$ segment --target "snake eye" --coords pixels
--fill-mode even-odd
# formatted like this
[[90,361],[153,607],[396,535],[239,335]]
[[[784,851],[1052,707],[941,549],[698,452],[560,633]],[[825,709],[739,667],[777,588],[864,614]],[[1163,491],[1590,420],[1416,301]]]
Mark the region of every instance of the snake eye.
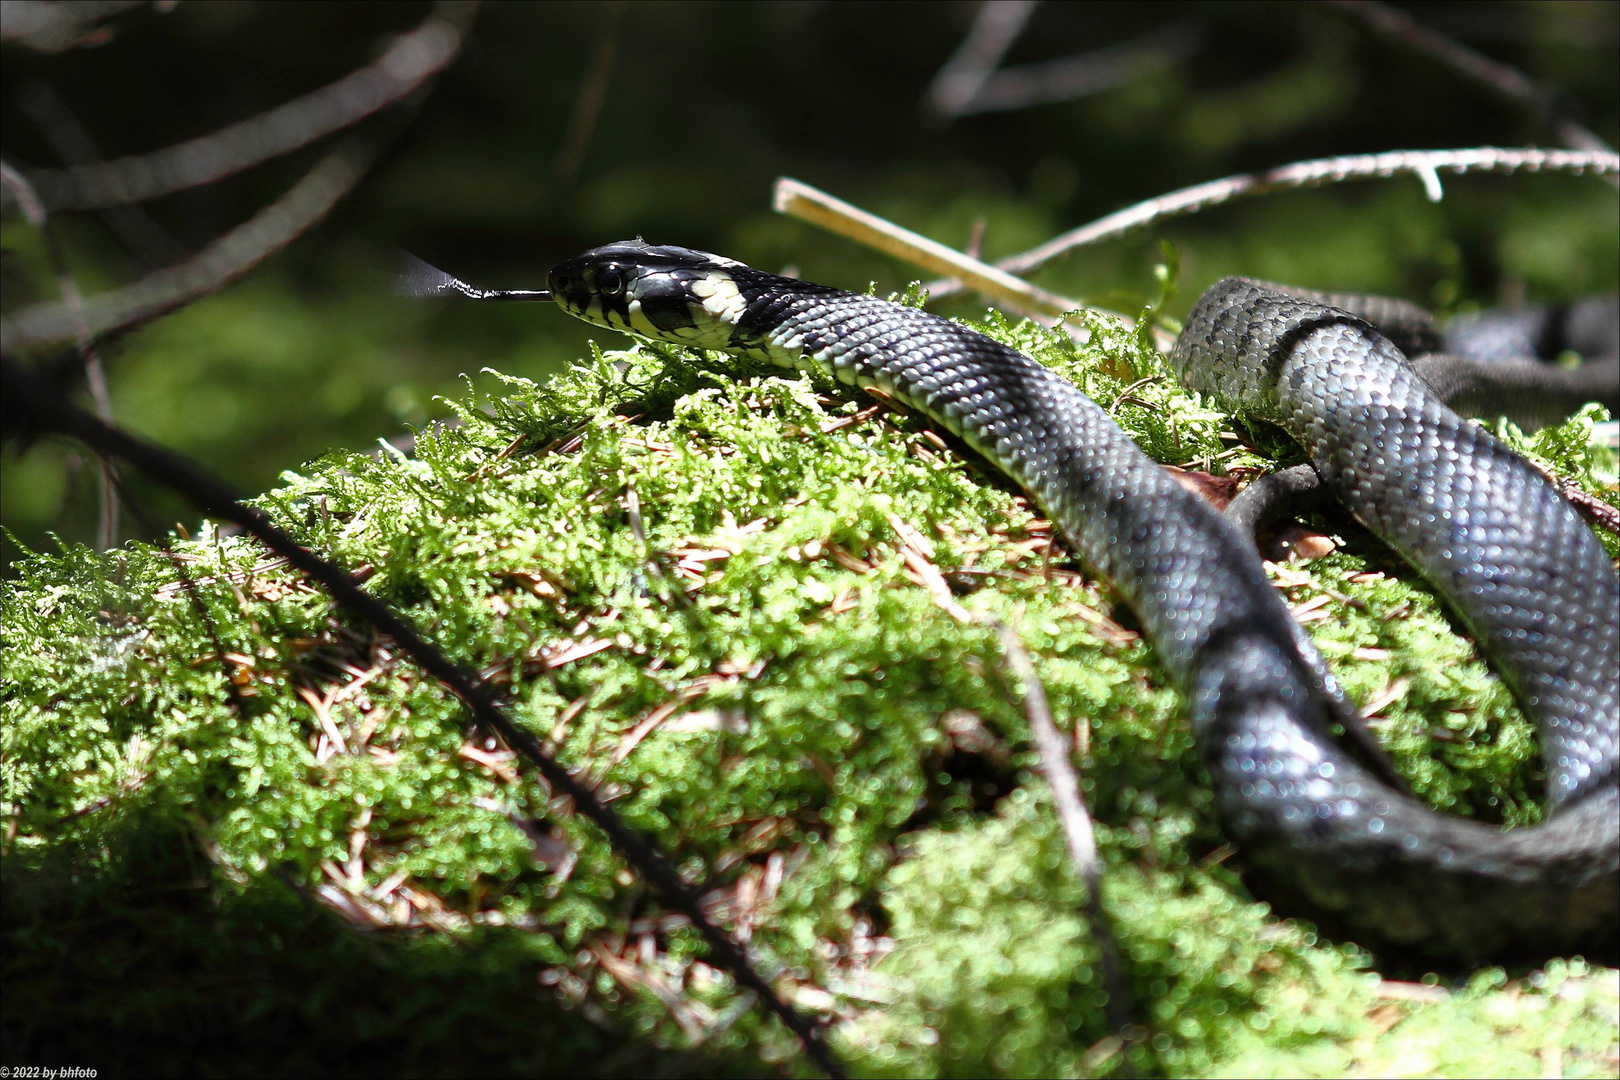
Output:
[[608,266],[598,271],[594,278],[597,291],[605,295],[618,295],[623,292],[625,285],[623,277],[616,267]]

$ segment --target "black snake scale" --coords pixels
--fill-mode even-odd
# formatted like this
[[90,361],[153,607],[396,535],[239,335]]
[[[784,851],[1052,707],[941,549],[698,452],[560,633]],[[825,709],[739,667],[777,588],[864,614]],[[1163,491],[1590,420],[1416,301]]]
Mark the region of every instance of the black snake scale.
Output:
[[1454,605],[1543,731],[1552,811],[1543,825],[1506,831],[1435,813],[1377,778],[1327,737],[1341,700],[1321,659],[1270,584],[1249,541],[1208,504],[1179,485],[1078,388],[1019,352],[959,325],[912,308],[765,273],[704,253],[636,241],[598,248],[554,267],[548,279],[554,299],[579,318],[640,336],[747,354],[787,367],[819,369],[850,385],[878,387],[947,427],[1035,496],[1080,553],[1132,606],[1170,674],[1189,699],[1192,724],[1227,827],[1254,863],[1357,937],[1465,959],[1507,951],[1567,951],[1612,945],[1620,908],[1620,692],[1620,583],[1597,539],[1549,484],[1491,436],[1459,419],[1412,373],[1400,351],[1360,317],[1253,282],[1227,278],[1204,295],[1180,337],[1172,362],[1189,385],[1283,425],[1298,439],[1353,513],[1405,555]]

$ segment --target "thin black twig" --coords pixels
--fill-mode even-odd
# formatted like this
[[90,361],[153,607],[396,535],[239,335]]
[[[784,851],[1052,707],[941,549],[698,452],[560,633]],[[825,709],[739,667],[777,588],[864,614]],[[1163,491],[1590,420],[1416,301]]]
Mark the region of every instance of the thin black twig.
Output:
[[64,395],[40,384],[29,370],[7,357],[0,359],[0,371],[7,389],[4,411],[8,429],[14,424],[35,433],[53,432],[78,439],[100,454],[121,459],[160,483],[188,497],[209,514],[236,523],[319,584],[340,605],[394,640],[398,648],[465,702],[480,725],[498,736],[543,775],[555,793],[569,797],[577,811],[596,824],[663,898],[692,922],[711,949],[711,955],[741,986],[753,991],[801,1041],[810,1059],[831,1077],[848,1075],[823,1041],[819,1028],[788,1005],[753,968],[741,946],[705,916],[696,893],[686,886],[665,858],[544,751],[538,738],[511,720],[495,703],[483,682],[460,667],[420,635],[405,618],[368,593],[345,569],[312,553],[274,523],[264,511],[241,504],[224,483],[187,458],[135,438],[72,404]]

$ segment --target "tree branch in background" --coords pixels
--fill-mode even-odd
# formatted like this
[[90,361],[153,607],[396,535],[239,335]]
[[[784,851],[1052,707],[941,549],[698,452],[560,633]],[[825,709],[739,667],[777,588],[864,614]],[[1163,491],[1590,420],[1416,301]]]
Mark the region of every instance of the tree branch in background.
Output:
[[1202,44],[1205,36],[1202,24],[1185,19],[1131,41],[1064,58],[1040,63],[1000,68],[983,77],[972,96],[958,105],[952,117],[1008,111],[1077,99],[1121,85],[1189,58]]
[[[318,222],[359,182],[377,149],[367,141],[350,140],[326,156],[289,191],[245,223],[225,234],[187,262],[149,274],[127,286],[97,295],[84,303],[82,315],[92,337],[128,331],[220,288],[242,276]],[[35,304],[0,320],[0,350],[11,353],[72,338],[79,330],[78,313],[64,303]]]
[[[71,320],[78,359],[99,418],[108,424],[113,421],[110,395],[103,367],[85,314],[83,296],[67,262],[66,254],[42,204],[26,180],[8,163],[0,161],[0,183],[12,195],[28,223],[40,232],[49,261],[56,278],[61,300],[59,306]],[[116,544],[119,507],[116,478],[109,461],[100,457],[98,478],[100,502],[97,535],[97,550],[107,550]]]
[[[1482,147],[1456,150],[1400,151],[1309,160],[1258,173],[1239,174],[1185,188],[1138,203],[1063,234],[1031,250],[996,262],[996,268],[1014,274],[1025,275],[1081,247],[1118,236],[1161,219],[1192,214],[1240,197],[1264,196],[1276,191],[1366,179],[1385,178],[1404,172],[1419,176],[1431,201],[1443,198],[1440,171],[1458,174],[1485,171],[1506,173],[1556,171],[1612,176],[1620,172],[1620,156],[1611,151],[1576,151]],[[926,287],[934,299],[960,292],[965,288],[962,279],[933,282]]]
[[[144,5],[144,0],[78,0],[72,4],[52,0],[6,0],[0,7],[0,40],[16,43],[40,52],[55,53],[78,47],[106,44],[113,32],[101,23],[112,16]],[[165,5],[152,5],[164,11]]]
[[50,169],[29,172],[29,179],[49,210],[80,210],[148,200],[218,180],[301,147],[351,125],[407,97],[456,58],[476,3],[442,2],[418,28],[396,38],[377,60],[322,88],[259,115],[201,137],[153,152],[60,170]]
[[[35,79],[22,85],[16,95],[17,106],[33,123],[61,163],[72,166],[94,165],[105,161],[100,148],[60,95],[49,83]],[[97,213],[112,233],[147,271],[180,261],[191,253],[138,204],[128,203],[98,208]]]
[[609,87],[615,64],[620,28],[626,0],[609,0],[600,6],[603,22],[598,34],[591,62],[580,84],[568,130],[553,166],[555,175],[563,179],[573,179],[577,174],[592,136]]
[[544,776],[554,792],[570,798],[576,810],[597,825],[612,843],[671,906],[683,913],[709,945],[716,962],[730,972],[740,987],[753,991],[799,1039],[810,1059],[831,1077],[847,1075],[822,1040],[820,1029],[784,1002],[750,964],[741,946],[704,915],[698,895],[684,884],[664,856],[622,822],[606,804],[545,752],[539,740],[496,705],[483,682],[447,658],[403,617],[364,590],[345,569],[312,553],[275,524],[264,511],[241,504],[223,482],[183,456],[140,440],[74,406],[63,394],[40,383],[32,372],[7,356],[0,367],[7,390],[4,405],[4,429],[8,438],[56,432],[79,440],[101,455],[121,459],[154,480],[191,499],[208,514],[236,523],[326,589],[335,602],[388,636],[425,671],[463,699],[479,724],[499,737]]
[[1024,28],[1037,5],[1038,0],[985,0],[963,40],[955,52],[938,71],[924,95],[921,106],[924,117],[940,124],[947,124],[962,114],[965,108],[978,94]]
[[1612,149],[1606,142],[1576,119],[1557,93],[1539,85],[1522,72],[1420,24],[1409,15],[1378,0],[1325,0],[1328,6],[1352,16],[1375,31],[1436,59],[1472,80],[1489,88],[1505,99],[1527,106],[1547,125],[1564,145],[1577,150],[1604,151]]

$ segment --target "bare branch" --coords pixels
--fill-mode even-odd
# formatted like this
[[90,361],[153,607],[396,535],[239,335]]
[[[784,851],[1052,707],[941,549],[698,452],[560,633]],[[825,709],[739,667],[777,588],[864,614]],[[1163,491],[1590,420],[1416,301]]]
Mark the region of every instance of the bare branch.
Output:
[[625,7],[625,0],[610,0],[601,6],[603,23],[599,31],[592,59],[579,88],[572,117],[563,144],[554,163],[554,174],[564,179],[571,179],[577,174],[594,131],[614,70],[620,27]]
[[449,64],[458,53],[473,5],[443,2],[418,28],[396,38],[377,60],[329,85],[262,114],[201,137],[154,152],[59,170],[39,170],[28,177],[51,210],[79,210],[148,200],[218,180],[298,148],[351,125],[404,98]]
[[[181,265],[149,274],[132,284],[88,299],[84,306],[84,319],[93,338],[127,330],[220,288],[243,275],[319,221],[360,180],[374,152],[360,143],[348,143],[326,156],[285,195]],[[73,338],[79,329],[74,310],[65,303],[35,304],[0,321],[0,350],[10,353]]]
[[[110,424],[113,419],[110,395],[103,367],[85,313],[82,293],[69,267],[66,254],[41,202],[23,177],[7,163],[0,161],[0,183],[14,195],[28,222],[40,232],[48,259],[56,276],[62,307],[71,319],[77,351],[98,416]],[[97,460],[100,503],[97,534],[97,550],[109,550],[116,542],[119,504],[117,490],[117,478],[109,462],[103,458]]]
[[[1432,201],[1444,196],[1439,173],[1561,171],[1609,176],[1620,172],[1620,155],[1607,151],[1577,151],[1480,147],[1468,149],[1424,151],[1395,151],[1297,162],[1260,173],[1239,174],[1185,188],[1138,203],[1063,234],[1027,252],[997,262],[998,270],[1024,275],[1080,247],[1118,236],[1160,219],[1191,214],[1237,198],[1263,195],[1282,190],[1412,173],[1421,178]],[[928,285],[930,295],[936,298],[962,291],[962,283],[945,281]]]
[[1002,68],[985,76],[973,96],[957,107],[954,117],[1019,109],[1075,99],[1107,90],[1175,63],[1191,55],[1203,43],[1203,26],[1187,20],[1155,31],[1136,40],[1049,62]]
[[0,7],[0,40],[14,42],[41,52],[61,52],[78,46],[103,44],[111,32],[101,23],[117,14],[142,5],[143,0],[77,0],[73,3],[38,0],[6,0]]
[[188,497],[208,513],[238,524],[319,584],[340,605],[394,640],[398,648],[465,702],[477,721],[540,771],[555,792],[571,799],[577,812],[589,818],[668,903],[685,915],[708,943],[716,962],[730,972],[740,986],[753,991],[800,1040],[812,1061],[831,1077],[847,1075],[821,1039],[820,1029],[785,1003],[751,966],[741,946],[705,916],[698,895],[684,884],[666,858],[545,752],[538,738],[508,717],[495,703],[483,681],[458,666],[419,634],[405,618],[365,591],[349,572],[309,551],[273,522],[264,511],[241,504],[221,481],[187,458],[137,439],[75,407],[65,396],[42,385],[30,371],[8,357],[2,357],[0,369],[7,391],[3,411],[8,435],[15,425],[34,433],[54,432],[78,439],[99,454],[123,460],[155,480]]
[[3,183],[6,193],[17,206],[27,222],[37,228],[43,228],[47,218],[47,213],[37,194],[22,173],[8,162],[0,162],[0,183]]
[[[28,116],[62,164],[72,166],[95,164],[104,161],[104,156],[90,134],[51,85],[40,79],[23,84],[15,95],[18,108]],[[139,205],[131,203],[102,207],[97,212],[110,230],[148,271],[180,261],[191,253]]]
[[1612,149],[1605,141],[1574,118],[1555,92],[1539,85],[1522,72],[1422,25],[1405,13],[1377,0],[1326,0],[1327,4],[1356,18],[1377,32],[1401,42],[1440,61],[1449,67],[1507,99],[1529,107],[1567,147],[1580,150],[1604,151]]
[[925,93],[922,103],[923,115],[946,123],[963,114],[964,107],[975,98],[1024,28],[1037,5],[1037,0],[985,0],[961,44],[938,72]]

